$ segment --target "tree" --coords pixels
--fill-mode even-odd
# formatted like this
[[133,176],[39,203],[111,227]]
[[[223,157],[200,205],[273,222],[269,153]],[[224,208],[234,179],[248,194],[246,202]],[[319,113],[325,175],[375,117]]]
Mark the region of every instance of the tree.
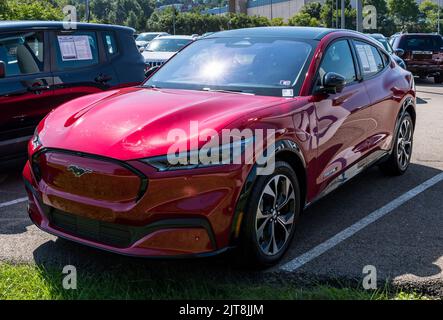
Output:
[[90,8],[90,12],[93,19],[99,22],[104,23],[108,23],[112,24],[115,23],[116,19],[116,3],[115,1],[103,0],[93,0],[95,1],[91,1]]
[[417,27],[419,28],[413,31],[427,32],[433,32],[437,30],[438,14],[438,5],[430,0],[424,0],[419,6],[419,18]]
[[312,17],[318,19],[316,20],[320,20],[321,16],[320,18],[322,6],[323,5],[319,2],[311,2],[306,4],[300,9],[301,14],[302,13],[306,13],[310,15]]
[[271,21],[271,25],[274,26],[284,26],[285,24],[284,20],[282,19],[284,18],[276,17],[278,18],[273,18]]
[[[244,14],[210,15],[203,15],[199,13],[191,12],[187,12],[183,13],[177,13],[175,18],[176,34],[202,34],[206,32],[210,32],[223,30],[262,26],[267,26],[271,25],[271,21],[265,17],[259,16],[248,16]],[[161,11],[157,10],[151,15],[147,23],[147,29],[151,31],[165,31],[171,33],[173,32],[173,13],[172,8],[167,8]],[[283,23],[282,19],[273,20],[273,23]]]
[[10,0],[6,1],[7,6],[6,9],[2,15],[2,19],[9,20],[63,20],[63,14],[62,10],[46,0],[35,1],[31,0]]
[[[336,28],[340,28],[341,23],[340,21],[341,15],[340,6],[342,1],[338,1],[339,7],[336,11],[335,5],[333,11],[333,2],[335,3],[335,0],[326,0],[321,9],[320,15],[321,25],[328,27],[332,27],[335,23],[338,14],[338,20],[339,24]],[[345,0],[345,27],[348,29],[355,29],[356,10],[352,8],[350,0]]]
[[130,11],[128,17],[125,22],[125,25],[130,27],[135,28],[137,27],[137,17],[134,11]]
[[396,21],[402,30],[407,30],[417,21],[419,9],[417,4],[415,0],[388,0],[388,6],[390,14],[394,17]]
[[116,0],[116,23],[119,24],[124,24],[126,20],[127,22],[128,13],[132,11],[137,13],[140,14],[142,10],[140,5],[139,4],[136,0]]
[[389,14],[388,6],[387,5],[386,0],[364,0],[363,3],[364,6],[369,5],[373,5],[376,9],[376,14],[377,30],[365,30],[368,32],[378,32],[383,34],[388,35],[392,34],[396,32],[396,28],[393,19]]
[[7,1],[5,0],[0,0],[0,20],[6,19],[2,17],[6,17],[8,8],[7,3]]
[[308,13],[302,12],[298,13],[288,20],[288,24],[292,26],[305,26],[316,27],[320,26],[320,21],[314,17],[311,17]]

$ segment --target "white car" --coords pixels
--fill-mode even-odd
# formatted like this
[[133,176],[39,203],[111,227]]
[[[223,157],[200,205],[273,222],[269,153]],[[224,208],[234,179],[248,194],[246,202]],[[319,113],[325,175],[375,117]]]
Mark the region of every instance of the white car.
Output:
[[170,58],[177,52],[187,45],[196,39],[192,36],[162,36],[155,39],[148,44],[145,48],[142,54],[145,60],[145,63],[148,68],[162,65],[165,62]]
[[138,35],[136,39],[135,39],[137,47],[140,49],[140,48],[144,48],[151,41],[157,37],[166,35],[170,35],[168,33],[164,32],[146,32]]

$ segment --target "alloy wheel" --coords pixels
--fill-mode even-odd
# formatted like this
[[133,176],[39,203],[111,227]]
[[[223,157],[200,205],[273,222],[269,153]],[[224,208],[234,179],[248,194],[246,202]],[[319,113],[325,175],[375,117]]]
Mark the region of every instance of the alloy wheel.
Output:
[[413,132],[411,120],[408,118],[404,118],[400,126],[399,131],[397,142],[397,158],[398,164],[401,169],[405,169],[409,164],[412,152],[412,132]]
[[256,214],[255,226],[257,241],[262,252],[267,255],[276,255],[285,247],[290,235],[294,224],[296,201],[294,187],[290,179],[284,175],[276,175],[267,183],[261,194]]

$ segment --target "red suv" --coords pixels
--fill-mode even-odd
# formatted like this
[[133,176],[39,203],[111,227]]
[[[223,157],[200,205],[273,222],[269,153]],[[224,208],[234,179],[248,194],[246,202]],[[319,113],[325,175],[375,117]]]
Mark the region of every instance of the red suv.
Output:
[[302,210],[370,166],[379,165],[386,174],[401,175],[407,170],[411,156],[416,113],[414,80],[411,74],[397,65],[386,51],[372,39],[360,33],[320,28],[277,27],[232,30],[213,34],[195,41],[154,72],[143,85],[91,95],[69,102],[50,113],[39,125],[29,147],[29,159],[23,172],[29,203],[29,213],[33,222],[44,231],[87,245],[122,254],[149,257],[211,255],[236,246],[244,260],[255,265],[268,266],[278,261],[290,244]]
[[436,34],[417,34],[402,34],[394,36],[391,40],[392,46],[396,50],[400,49],[404,51],[401,57],[405,62],[407,69],[417,76],[424,78],[429,76],[434,78],[435,83],[443,83],[443,40],[441,36]]

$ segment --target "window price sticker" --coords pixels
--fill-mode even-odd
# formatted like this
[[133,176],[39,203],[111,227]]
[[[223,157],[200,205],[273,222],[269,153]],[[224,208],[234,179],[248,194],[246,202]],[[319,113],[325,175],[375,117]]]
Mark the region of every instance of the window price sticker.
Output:
[[58,41],[61,53],[62,59],[64,61],[89,60],[93,59],[91,48],[89,42],[89,37],[84,35],[77,36],[58,36]]
[[368,73],[377,72],[378,70],[377,63],[371,48],[369,45],[364,45],[356,44],[356,49],[363,67],[363,70]]

